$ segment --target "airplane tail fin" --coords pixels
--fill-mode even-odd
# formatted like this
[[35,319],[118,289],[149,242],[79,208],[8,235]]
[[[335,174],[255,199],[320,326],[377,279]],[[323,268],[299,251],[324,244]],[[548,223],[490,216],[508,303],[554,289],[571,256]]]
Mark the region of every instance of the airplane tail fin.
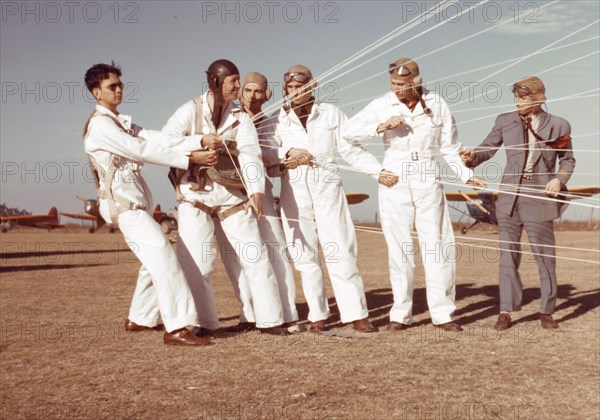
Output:
[[52,207],[48,213],[48,217],[49,216],[55,221],[58,223],[59,214],[57,209],[56,207]]

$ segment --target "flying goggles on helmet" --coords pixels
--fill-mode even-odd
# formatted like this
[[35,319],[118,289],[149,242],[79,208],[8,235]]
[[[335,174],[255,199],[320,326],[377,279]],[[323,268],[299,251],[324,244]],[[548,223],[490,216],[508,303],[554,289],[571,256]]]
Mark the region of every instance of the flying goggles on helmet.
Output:
[[284,82],[287,83],[291,82],[293,80],[300,83],[304,83],[312,79],[312,76],[303,72],[286,72],[283,77]]
[[413,73],[411,71],[407,66],[403,65],[397,65],[396,63],[392,63],[390,64],[389,65],[389,70],[388,70],[390,73],[394,73],[400,76],[405,77],[409,76]]
[[514,95],[522,98],[527,96],[535,99],[541,101],[545,101],[545,87],[542,81],[538,77],[534,76],[530,76],[522,79],[518,81],[513,84],[511,90]]

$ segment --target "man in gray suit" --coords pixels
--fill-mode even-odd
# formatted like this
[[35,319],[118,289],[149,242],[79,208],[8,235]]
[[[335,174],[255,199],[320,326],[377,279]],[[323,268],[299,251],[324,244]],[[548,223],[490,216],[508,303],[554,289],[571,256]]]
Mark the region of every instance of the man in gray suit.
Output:
[[[517,111],[499,115],[492,130],[481,144],[473,150],[462,150],[461,156],[466,166],[475,167],[493,157],[501,145],[505,146],[507,162],[503,174],[497,208],[501,252],[499,277],[500,299],[500,313],[495,326],[495,330],[506,330],[512,325],[510,313],[521,308],[523,287],[518,270],[521,259],[520,237],[525,227],[538,267],[541,289],[540,321],[543,328],[550,329],[559,327],[552,316],[556,305],[557,287],[553,224],[553,220],[559,217],[565,206],[555,198],[560,198],[560,191],[569,179],[575,166],[570,137],[571,128],[566,120],[547,113],[540,108],[546,99],[544,83],[538,78],[531,75],[512,85]],[[486,185],[481,178],[475,177],[469,181],[474,185]],[[555,172],[557,158],[559,169]]]

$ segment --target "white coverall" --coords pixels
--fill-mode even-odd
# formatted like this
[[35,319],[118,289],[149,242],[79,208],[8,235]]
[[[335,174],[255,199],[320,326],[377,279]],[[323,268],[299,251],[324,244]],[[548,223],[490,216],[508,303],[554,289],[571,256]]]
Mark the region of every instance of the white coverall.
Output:
[[312,322],[327,319],[330,314],[327,299],[323,274],[319,258],[319,241],[323,252],[342,322],[347,323],[368,317],[368,313],[363,283],[357,267],[357,245],[354,227],[342,183],[334,157],[336,151],[353,166],[368,174],[377,174],[383,169],[377,159],[357,145],[341,138],[341,126],[346,120],[344,113],[333,105],[315,102],[307,121],[305,130],[296,114],[283,108],[266,123],[272,133],[271,144],[279,145],[279,154],[282,159],[292,147],[305,149],[312,154],[318,166],[303,165],[291,170],[281,178],[281,203],[283,224],[291,260],[302,277],[303,290],[309,307],[308,319]]
[[[130,321],[142,326],[153,327],[159,324],[159,314],[168,332],[197,324],[198,319],[193,297],[172,246],[150,213],[153,209],[151,193],[140,172],[144,162],[187,169],[189,161],[189,151],[200,149],[200,136],[170,139],[172,148],[165,148],[153,142],[156,133],[131,124],[131,117],[121,114],[117,116],[107,109],[98,105],[97,112],[115,117],[127,128],[133,130],[138,137],[134,137],[118,127],[114,121],[104,116],[96,116],[90,120],[84,146],[85,152],[91,155],[101,169],[100,180],[101,188],[105,188],[103,177],[111,164],[111,154],[121,157],[112,185],[113,194],[136,205],[145,207],[145,211],[141,209],[132,210],[125,208],[122,204],[118,204],[118,225],[131,249],[142,264],[139,273],[128,317]],[[100,213],[107,223],[112,223],[107,199],[100,199]]]
[[[287,252],[286,242],[280,217],[276,209],[273,193],[273,184],[269,178],[265,176],[265,193],[263,197],[262,207],[265,217],[258,220],[261,237],[267,248],[270,263],[277,279],[278,287],[283,310],[284,322],[289,323],[299,319],[295,301],[296,295],[294,275]],[[215,228],[218,243],[222,245],[221,254],[227,273],[231,280],[236,296],[242,305],[240,317],[240,322],[255,322],[254,312],[248,286],[248,280],[240,265],[233,249],[222,229],[219,221],[216,221]],[[272,162],[279,162],[277,147],[270,144],[265,132],[272,129],[266,127],[266,119],[262,119],[258,126],[259,141],[262,147],[262,156]]]
[[415,222],[425,271],[427,301],[432,321],[436,325],[450,322],[455,308],[455,247],[454,236],[443,187],[440,181],[440,169],[434,158],[434,149],[438,147],[447,164],[443,169],[446,174],[456,173],[464,183],[473,176],[473,172],[462,164],[459,154],[462,145],[456,142],[457,134],[449,108],[443,99],[434,92],[426,92],[424,97],[426,106],[432,111],[431,117],[426,114],[419,102],[412,112],[391,91],[373,101],[348,121],[343,130],[344,138],[358,141],[377,136],[377,126],[392,117],[401,115],[406,123],[395,129],[384,132],[385,155],[383,164],[385,168],[397,174],[400,178],[399,182],[391,188],[379,185],[379,204],[383,231],[389,250],[390,277],[394,300],[394,304],[390,312],[390,321],[411,324],[414,280],[414,250],[412,233]]
[[[213,218],[203,211],[193,206],[194,201],[198,201],[221,212],[241,203],[247,198],[241,190],[229,189],[207,178],[205,190],[191,191],[187,173],[183,176],[180,189],[186,200],[179,205],[179,237],[177,248],[179,260],[188,280],[197,305],[200,326],[211,330],[218,328],[218,321],[212,277],[216,255],[216,249],[213,237],[215,230]],[[221,221],[222,228],[235,250],[241,265],[248,277],[248,289],[253,305],[257,328],[268,328],[281,325],[283,321],[282,309],[275,276],[269,262],[267,250],[261,238],[256,218],[250,211],[246,212],[242,210]],[[255,128],[250,118],[243,112],[237,113],[240,122],[235,139],[239,153],[239,160],[248,195],[256,193],[264,193],[264,168]],[[170,118],[161,131],[168,135],[178,137],[194,133],[196,112],[194,102],[190,100],[179,108]],[[202,97],[203,122],[202,129],[203,133],[217,132],[225,139],[231,138],[231,127],[237,119],[232,113],[237,109],[234,103],[230,103],[223,115],[221,124],[216,131],[211,120],[212,112],[207,102],[207,92]]]

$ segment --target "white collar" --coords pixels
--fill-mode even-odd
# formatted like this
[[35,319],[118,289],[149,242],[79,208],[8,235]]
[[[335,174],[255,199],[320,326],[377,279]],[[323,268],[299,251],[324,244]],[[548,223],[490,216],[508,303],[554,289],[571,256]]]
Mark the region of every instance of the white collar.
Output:
[[131,128],[132,121],[132,117],[129,115],[127,115],[120,113],[117,115],[107,108],[98,104],[96,106],[96,111],[100,112],[100,113],[108,115],[116,119],[122,123],[128,128]]

